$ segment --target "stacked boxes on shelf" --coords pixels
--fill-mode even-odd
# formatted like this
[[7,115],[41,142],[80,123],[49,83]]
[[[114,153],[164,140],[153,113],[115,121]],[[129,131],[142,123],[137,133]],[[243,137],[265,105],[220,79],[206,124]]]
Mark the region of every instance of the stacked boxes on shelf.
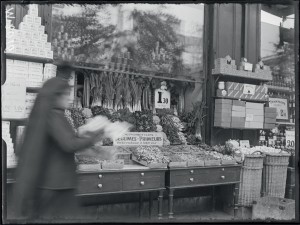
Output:
[[233,100],[232,105],[232,113],[231,124],[231,128],[245,128],[246,110],[246,102],[244,101]]
[[238,70],[234,60],[231,60],[230,56],[226,56],[225,58],[219,58],[215,60],[215,67],[216,68],[212,69],[212,74],[228,74],[232,76],[236,76],[250,78],[256,78],[266,80],[272,80],[272,76],[270,68],[268,66],[264,66],[262,62],[259,62],[253,70],[253,64],[249,63],[248,63],[246,58],[242,58]]
[[53,59],[53,52],[51,49],[51,43],[47,41],[48,37],[45,33],[45,27],[41,25],[41,17],[38,16],[38,4],[29,4],[29,8],[28,15],[25,15],[22,22],[19,25],[19,29],[10,29],[8,34],[14,34],[13,39],[8,41],[9,43],[7,50],[7,53],[11,53],[30,56]]
[[230,128],[231,124],[232,110],[232,100],[226,99],[216,99],[215,102],[215,107],[214,122],[214,126],[219,127],[225,127]]
[[264,129],[273,129],[276,125],[275,126],[276,122],[277,110],[276,108],[266,107],[263,109],[265,110],[264,119]]
[[45,64],[43,72],[43,81],[45,82],[47,80],[52,78],[56,76],[57,66],[52,64],[47,64],[49,63]]
[[[254,85],[241,83],[233,82],[226,82],[225,85],[225,89],[227,92],[226,96],[223,95],[222,90],[217,89],[217,97],[227,97],[245,100],[252,100],[265,101],[268,99],[267,94],[267,90],[268,92],[267,86],[263,85]],[[251,89],[254,91],[250,93],[248,91]]]
[[26,97],[25,104],[26,105],[25,116],[26,118],[30,116],[29,115],[31,111],[34,104],[35,100],[37,96],[37,93],[26,93]]
[[28,65],[28,74],[27,87],[40,87],[42,85],[43,81],[43,64],[41,63],[29,62]]
[[17,165],[17,160],[16,156],[14,152],[14,146],[12,142],[12,139],[10,135],[10,122],[8,121],[2,121],[2,138],[5,142],[7,147],[7,167],[9,168],[13,167]]
[[235,63],[235,60],[232,60],[230,56],[226,56],[225,58],[221,58],[215,59],[215,69],[212,70],[212,73],[215,74],[222,73],[231,74],[235,74],[237,70],[237,67]]
[[56,32],[55,37],[52,42],[55,52],[55,57],[57,58],[61,58],[64,60],[72,60],[74,57],[74,47],[72,44],[72,40],[70,36],[66,31],[65,33],[64,25],[61,25],[58,32]]
[[256,103],[246,102],[246,117],[245,128],[250,128],[263,129],[264,117],[264,104],[260,103]]

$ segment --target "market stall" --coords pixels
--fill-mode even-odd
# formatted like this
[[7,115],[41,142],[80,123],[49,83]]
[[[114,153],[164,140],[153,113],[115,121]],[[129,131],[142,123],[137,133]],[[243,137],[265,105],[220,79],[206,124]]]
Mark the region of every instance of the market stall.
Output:
[[[158,19],[159,31],[170,30],[149,37],[147,32],[136,34],[131,33],[119,24],[115,27],[100,25],[93,19],[79,23],[80,16],[60,16],[64,13],[58,6],[54,7],[52,31],[45,32],[45,27],[39,14],[37,5],[31,4],[17,28],[7,26],[6,35],[18,34],[21,38],[15,38],[6,46],[17,46],[6,52],[6,80],[3,85],[2,122],[2,135],[6,148],[7,187],[14,183],[14,169],[17,165],[15,150],[21,148],[27,120],[39,89],[46,80],[55,76],[62,62],[69,62],[72,72],[68,83],[71,85],[70,106],[65,112],[65,116],[79,136],[84,126],[96,126],[98,117],[105,118],[112,129],[107,128],[106,133],[118,131],[119,135],[108,135],[103,141],[74,155],[78,177],[77,197],[87,204],[101,204],[96,202],[90,203],[88,198],[139,193],[139,215],[142,216],[143,202],[143,193],[149,193],[149,216],[153,216],[153,196],[157,196],[158,219],[163,219],[163,206],[164,194],[168,204],[168,219],[174,218],[173,206],[177,190],[207,187],[211,188],[211,203],[213,211],[216,204],[222,205],[224,211],[233,211],[233,217],[243,217],[241,210],[251,206],[262,196],[277,196],[283,198],[285,194],[291,192],[292,184],[286,187],[286,178],[292,181],[291,169],[295,154],[295,105],[294,82],[284,86],[281,78],[274,79],[274,75],[266,62],[260,61],[250,62],[244,57],[232,59],[226,52],[226,57],[215,58],[205,78],[202,62],[203,49],[191,50],[201,42],[203,35],[198,29],[195,37],[176,33],[175,28],[179,23],[170,15],[165,15],[174,26],[170,27]],[[133,23],[141,30],[154,26],[151,22],[144,24],[142,17],[152,18],[150,13],[133,11]],[[129,12],[118,6],[118,20],[122,21]],[[93,17],[94,9],[87,7],[81,14]],[[228,195],[220,197],[220,193],[215,193],[217,188],[229,190]],[[79,26],[91,26],[86,32],[78,31]],[[93,30],[93,26],[97,26],[100,34]],[[120,124],[130,124],[122,130]],[[6,23],[12,25],[12,20],[7,18]],[[269,179],[277,179],[276,186]],[[273,93],[277,91],[284,94],[278,96]],[[102,41],[103,32],[108,32]],[[204,98],[205,91],[210,93]],[[147,41],[152,44],[150,50]]]

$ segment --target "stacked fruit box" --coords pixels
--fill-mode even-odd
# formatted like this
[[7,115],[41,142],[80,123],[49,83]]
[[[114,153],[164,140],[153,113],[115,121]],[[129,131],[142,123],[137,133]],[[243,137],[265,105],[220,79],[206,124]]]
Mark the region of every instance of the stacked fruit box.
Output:
[[276,108],[266,107],[264,109],[265,113],[264,114],[264,129],[273,129],[275,126],[277,113]]
[[246,120],[245,127],[248,128],[256,128],[263,129],[264,117],[264,104],[260,103],[256,103],[246,102]]
[[232,100],[228,99],[216,99],[215,102],[215,107],[214,122],[214,126],[222,127],[226,127],[230,128],[231,124],[232,110]]
[[234,128],[245,128],[246,110],[246,102],[244,101],[233,100],[232,110],[231,127]]

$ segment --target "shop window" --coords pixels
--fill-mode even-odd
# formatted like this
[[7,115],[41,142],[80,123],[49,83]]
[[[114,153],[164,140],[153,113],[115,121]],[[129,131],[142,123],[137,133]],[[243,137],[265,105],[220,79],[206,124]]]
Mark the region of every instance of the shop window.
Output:
[[109,4],[97,5],[75,5],[54,4],[52,12],[52,43],[56,60],[69,60],[79,65],[88,64],[92,66],[103,68],[138,72],[153,73],[158,76],[169,77],[193,80],[200,80],[203,68],[203,37],[204,15],[204,4],[121,4],[113,5]]

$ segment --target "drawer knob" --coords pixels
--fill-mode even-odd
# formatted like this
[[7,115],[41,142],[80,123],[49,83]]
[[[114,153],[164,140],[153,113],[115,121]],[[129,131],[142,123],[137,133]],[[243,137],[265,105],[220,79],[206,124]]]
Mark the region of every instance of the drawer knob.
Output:
[[141,176],[144,176],[144,173],[141,173]]
[[194,180],[194,178],[190,178],[190,181],[193,182]]
[[100,174],[99,177],[100,178],[104,177]]
[[190,173],[193,174],[195,172],[192,170],[190,170]]
[[222,168],[222,171],[225,171],[225,168]]
[[225,179],[225,176],[221,176],[221,179]]
[[102,188],[103,185],[102,184],[98,184],[98,188]]
[[144,186],[145,184],[144,180],[143,182],[142,180],[140,183],[141,186]]

